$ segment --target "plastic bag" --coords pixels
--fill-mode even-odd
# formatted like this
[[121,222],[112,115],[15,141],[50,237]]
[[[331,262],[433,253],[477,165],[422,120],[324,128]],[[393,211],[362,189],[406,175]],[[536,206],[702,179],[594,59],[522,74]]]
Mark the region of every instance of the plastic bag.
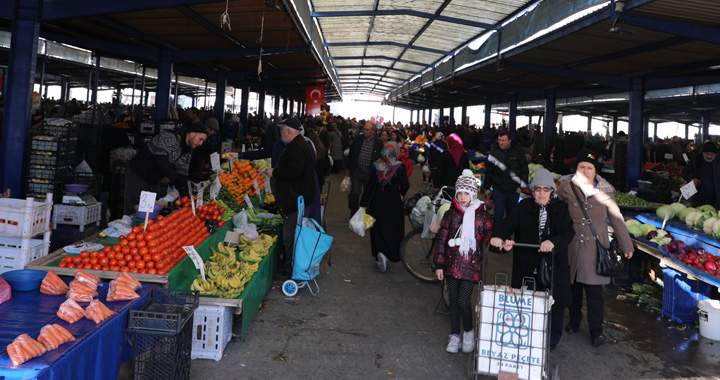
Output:
[[431,208],[431,210],[427,210],[424,215],[423,232],[422,230],[421,237],[425,239],[430,239],[434,238],[435,234],[432,230],[431,232],[431,226],[433,221],[435,217],[435,214]]
[[358,210],[349,221],[349,226],[352,231],[361,237],[365,237],[365,211],[363,208],[359,208]]
[[131,300],[139,298],[139,295],[127,284],[118,280],[112,280],[109,285],[109,288],[106,299],[107,302],[116,301],[124,301]]
[[365,212],[364,219],[364,228],[367,229],[372,228],[376,220],[375,218],[370,215],[366,213]]
[[246,225],[247,225],[248,221],[248,217],[246,212],[244,209],[238,213],[235,214],[232,219],[234,227],[237,228],[241,228]]
[[351,190],[351,179],[349,176],[345,176],[343,180],[341,181],[340,188],[341,192],[350,192]]
[[441,222],[445,214],[449,209],[451,204],[450,201],[443,200],[441,205],[436,213],[435,213],[431,222],[430,229],[431,233],[437,233],[440,227]]

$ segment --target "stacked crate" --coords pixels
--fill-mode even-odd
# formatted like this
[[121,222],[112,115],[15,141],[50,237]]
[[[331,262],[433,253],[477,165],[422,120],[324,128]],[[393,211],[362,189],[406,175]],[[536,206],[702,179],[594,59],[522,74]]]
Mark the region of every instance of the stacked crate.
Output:
[[124,215],[123,204],[124,206],[124,200],[125,178],[128,167],[128,162],[122,161],[114,161],[111,165],[110,191],[108,205],[110,212],[110,220],[114,220],[120,218]]
[[26,194],[30,197],[43,199],[47,193],[53,193],[58,201],[62,195],[63,178],[67,173],[71,173],[76,162],[77,138],[77,126],[68,120],[61,124],[56,124],[46,121],[41,128],[40,134],[32,135]]
[[32,198],[22,199],[0,198],[0,273],[12,270],[22,269],[29,263],[47,255],[49,250],[51,232],[50,231],[50,215],[52,211],[52,194],[46,194],[44,203],[37,202]]

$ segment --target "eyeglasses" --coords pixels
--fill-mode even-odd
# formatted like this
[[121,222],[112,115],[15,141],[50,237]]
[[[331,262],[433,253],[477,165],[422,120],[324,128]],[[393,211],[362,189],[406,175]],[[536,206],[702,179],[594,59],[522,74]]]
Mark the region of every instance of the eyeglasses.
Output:
[[536,192],[551,192],[553,189],[550,187],[542,187],[538,186],[534,188],[535,193]]

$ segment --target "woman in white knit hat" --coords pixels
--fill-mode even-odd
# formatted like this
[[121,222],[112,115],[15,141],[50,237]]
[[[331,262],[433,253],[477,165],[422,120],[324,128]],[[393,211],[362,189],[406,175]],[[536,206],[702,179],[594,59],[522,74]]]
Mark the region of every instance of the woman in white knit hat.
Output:
[[[464,353],[472,353],[474,346],[473,321],[471,306],[471,297],[474,286],[481,280],[483,245],[488,242],[492,228],[492,218],[488,213],[483,202],[477,198],[478,190],[477,181],[472,172],[466,168],[458,178],[455,185],[455,197],[451,207],[444,215],[437,235],[434,262],[438,279],[447,281],[450,303],[451,334],[446,350],[450,353],[457,353],[461,347]],[[460,334],[460,323],[462,319],[463,331],[462,340]]]

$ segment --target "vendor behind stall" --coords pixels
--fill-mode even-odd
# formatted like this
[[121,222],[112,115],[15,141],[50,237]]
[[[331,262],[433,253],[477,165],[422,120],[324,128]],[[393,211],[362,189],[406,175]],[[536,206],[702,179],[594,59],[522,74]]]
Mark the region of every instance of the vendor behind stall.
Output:
[[148,191],[158,193],[158,198],[164,194],[164,190],[167,185],[172,184],[179,190],[181,195],[187,195],[187,184],[189,165],[192,154],[192,150],[203,144],[208,137],[206,127],[200,123],[192,123],[184,132],[174,131],[161,132],[146,144],[141,147],[139,151],[130,162],[126,175],[124,199],[124,215],[131,215],[134,211],[134,206],[139,203],[141,191]]
[[701,154],[689,161],[687,165],[680,175],[688,182],[693,181],[698,192],[691,198],[693,207],[709,204],[717,207],[720,203],[720,173],[718,173],[720,164],[716,157],[718,150],[716,144],[711,141],[706,141],[702,147]]

